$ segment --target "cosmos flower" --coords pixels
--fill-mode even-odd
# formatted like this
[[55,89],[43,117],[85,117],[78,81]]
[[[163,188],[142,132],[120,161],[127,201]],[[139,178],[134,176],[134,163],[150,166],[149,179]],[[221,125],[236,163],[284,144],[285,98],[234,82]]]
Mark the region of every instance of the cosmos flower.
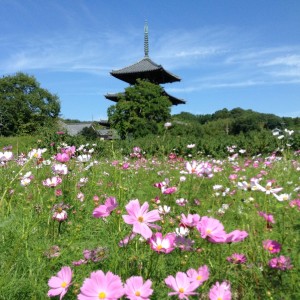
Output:
[[293,266],[291,264],[290,258],[282,255],[281,256],[273,258],[269,261],[269,265],[272,269],[273,268],[281,270],[285,270],[292,269]]
[[158,233],[153,234],[151,238],[149,240],[150,248],[157,252],[168,253],[172,252],[175,248],[175,242],[176,234],[174,233],[169,233],[164,236],[163,236],[161,232],[156,232]]
[[272,253],[277,253],[281,251],[281,244],[274,240],[264,240],[263,243],[263,248],[267,250],[268,252],[274,254]]
[[224,231],[224,227],[220,222],[219,220],[205,216],[200,219],[197,225],[197,229],[199,232],[202,238],[209,238],[207,239],[212,240],[215,242],[223,242],[226,236],[226,232]]
[[126,280],[126,282],[124,286],[124,292],[127,299],[134,300],[149,300],[153,292],[153,289],[151,289],[152,282],[151,280],[147,280],[143,283],[143,278],[140,276],[132,276]]
[[203,282],[207,280],[208,280],[209,276],[209,270],[207,266],[205,265],[201,267],[200,267],[196,270],[191,268],[186,272],[188,277],[189,277],[191,282],[195,282],[199,285],[198,286],[202,285]]
[[70,158],[69,154],[65,153],[58,153],[55,157],[54,156],[55,160],[61,163],[64,163],[69,161],[70,159]]
[[102,270],[91,272],[90,278],[86,278],[83,283],[82,287],[80,289],[80,293],[78,296],[78,300],[89,300],[100,299],[113,300],[120,299],[124,294],[124,290],[122,282],[119,276],[116,275],[109,271],[105,274]]
[[225,243],[226,241],[226,243],[239,242],[244,240],[248,235],[249,234],[245,231],[235,230],[231,232],[226,235]]
[[197,294],[198,293],[194,292],[198,287],[199,285],[197,281],[191,282],[191,281],[187,274],[183,272],[177,272],[175,278],[173,276],[169,275],[165,280],[166,285],[170,288],[174,290],[174,292],[172,292],[168,293],[168,296],[177,295],[179,299],[188,299],[188,296]]
[[128,215],[123,215],[123,220],[124,218],[125,223],[132,225],[133,225],[133,232],[136,233],[140,234],[146,239],[150,238],[152,235],[152,231],[150,227],[158,229],[160,227],[151,223],[160,220],[159,210],[153,210],[148,212],[149,206],[148,202],[145,202],[141,207],[138,199],[134,200],[131,200],[126,206],[126,209],[128,213]]
[[55,187],[60,184],[61,184],[62,180],[60,177],[56,176],[55,176],[51,178],[47,178],[47,179],[43,181],[43,185],[49,187]]
[[263,217],[267,222],[268,223],[273,223],[274,225],[275,221],[273,215],[265,213],[265,212],[260,211],[259,213],[258,211],[259,216]]
[[217,282],[213,285],[209,292],[209,299],[212,300],[231,300],[231,290],[230,283],[224,281],[220,284],[221,283]]
[[232,263],[235,264],[242,264],[246,262],[247,260],[246,256],[243,254],[242,254],[235,253],[230,256],[226,258],[227,261]]
[[71,285],[72,275],[72,271],[70,267],[66,266],[62,267],[60,271],[58,272],[56,276],[53,276],[49,279],[48,284],[49,288],[50,286],[50,290],[48,291],[48,295],[49,297],[60,296],[60,300],[62,299],[67,292],[70,285]]
[[93,213],[93,217],[97,218],[101,218],[109,216],[114,209],[119,205],[114,197],[108,197],[105,201],[104,205],[101,205],[94,209]]
[[200,220],[200,216],[197,214],[189,214],[186,216],[183,214],[181,214],[181,218],[180,223],[184,226],[186,226],[191,228],[196,227],[198,223]]

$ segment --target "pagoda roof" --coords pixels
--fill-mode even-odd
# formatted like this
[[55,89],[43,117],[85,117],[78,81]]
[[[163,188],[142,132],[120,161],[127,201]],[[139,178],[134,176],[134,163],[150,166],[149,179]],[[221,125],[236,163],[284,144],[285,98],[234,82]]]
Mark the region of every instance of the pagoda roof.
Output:
[[[165,91],[163,91],[163,95],[167,96],[173,105],[185,104],[187,102],[182,99],[179,99],[173,96],[172,96]],[[110,100],[114,102],[118,102],[119,101],[119,97],[120,95],[124,95],[125,93],[110,93],[105,95],[105,98]]]
[[181,80],[180,78],[173,74],[165,70],[162,66],[157,64],[151,60],[147,55],[143,59],[136,63],[121,69],[117,70],[113,70],[110,74],[115,77],[130,84],[136,84],[137,79],[141,79],[148,80],[153,83],[160,84],[176,82]]

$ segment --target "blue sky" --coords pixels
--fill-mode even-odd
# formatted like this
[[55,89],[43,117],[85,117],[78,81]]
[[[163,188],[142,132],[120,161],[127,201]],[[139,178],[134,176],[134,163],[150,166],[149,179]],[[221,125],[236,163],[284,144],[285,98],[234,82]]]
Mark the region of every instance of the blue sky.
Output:
[[181,78],[181,82],[163,85],[167,92],[178,98],[185,99],[187,103],[172,108],[172,115],[184,111],[196,114],[210,114],[224,108],[232,109],[238,107],[265,113],[271,113],[281,116],[300,117],[300,0],[189,0],[185,1],[179,0],[81,0],[0,0],[0,72],[1,76],[24,72],[35,77],[42,87],[60,96],[62,117],[83,120],[97,120],[106,118],[107,108],[115,103],[105,99],[104,94],[123,91],[127,84],[111,76],[108,72],[133,64],[144,57],[144,21],[148,20],[149,32],[149,55],[152,60]]

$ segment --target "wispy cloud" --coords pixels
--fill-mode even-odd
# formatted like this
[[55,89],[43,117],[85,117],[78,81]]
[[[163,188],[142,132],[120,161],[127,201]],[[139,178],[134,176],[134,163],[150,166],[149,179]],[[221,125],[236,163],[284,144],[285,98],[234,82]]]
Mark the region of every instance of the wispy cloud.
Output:
[[[246,87],[258,85],[299,84],[300,76],[300,45],[283,45],[279,47],[257,47],[249,46],[253,41],[254,37],[247,36],[232,28],[215,28],[194,29],[193,31],[178,30],[156,33],[150,36],[150,57],[157,63],[161,64],[167,69],[181,76],[180,71],[185,74],[188,85],[184,88],[186,93],[202,89],[238,87]],[[109,71],[124,67],[135,62],[143,57],[143,41],[141,33],[131,29],[123,28],[121,33],[111,30],[104,30],[100,33],[81,31],[76,35],[68,33],[57,33],[46,37],[38,35],[19,39],[17,47],[14,37],[1,38],[2,50],[0,56],[0,71],[5,74],[20,71],[42,70],[50,72],[60,72],[89,73],[107,77]],[[97,22],[88,8],[83,6],[83,10],[91,22]],[[179,92],[183,89],[173,88],[172,90]],[[75,16],[69,15],[70,21]]]

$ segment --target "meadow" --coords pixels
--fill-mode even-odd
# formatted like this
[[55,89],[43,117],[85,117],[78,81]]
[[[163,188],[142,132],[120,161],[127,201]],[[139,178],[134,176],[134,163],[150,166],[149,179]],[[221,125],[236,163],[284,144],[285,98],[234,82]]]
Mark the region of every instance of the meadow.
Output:
[[7,140],[2,140],[0,152],[0,262],[0,300],[29,299],[121,299],[300,299],[299,269],[300,229],[300,172],[299,151],[282,150],[253,156],[235,145],[228,145],[226,158],[216,158],[197,152],[194,144],[186,144],[187,154],[183,156],[174,153],[150,155],[137,143],[126,156],[111,146],[108,156],[97,150],[102,142],[77,145],[62,143],[45,147],[25,145],[20,149],[9,145]]

